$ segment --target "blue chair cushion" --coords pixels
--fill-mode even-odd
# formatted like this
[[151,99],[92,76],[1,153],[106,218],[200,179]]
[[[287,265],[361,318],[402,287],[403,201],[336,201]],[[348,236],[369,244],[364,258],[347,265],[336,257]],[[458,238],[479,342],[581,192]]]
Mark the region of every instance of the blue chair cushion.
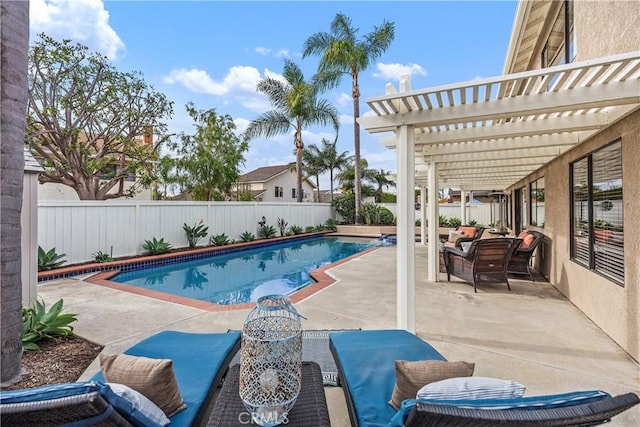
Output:
[[[187,408],[170,417],[171,426],[188,426],[192,425],[208,395],[217,374],[230,352],[236,345],[240,339],[240,332],[217,333],[190,333],[174,331],[164,331],[150,337],[129,348],[124,353],[130,355],[161,359],[172,359],[173,367],[180,391]],[[104,382],[104,376],[100,372],[91,379]]]
[[527,410],[546,409],[558,408],[591,403],[610,398],[610,394],[600,390],[591,390],[549,395],[516,398],[496,399],[466,399],[462,400],[450,399],[408,399],[402,402],[400,410],[394,416],[389,423],[389,427],[402,427],[406,418],[414,407],[418,404],[418,411],[421,403],[428,404],[454,406],[466,409],[499,410],[523,409]]
[[334,332],[330,334],[330,341],[342,371],[345,384],[351,397],[359,425],[368,427],[381,426],[386,426],[391,418],[397,412],[387,403],[391,397],[395,383],[395,360],[417,361],[422,360],[446,360],[441,354],[423,340],[404,330],[365,330],[361,331],[350,331]]
[[160,409],[156,407],[155,408],[159,413],[152,412],[117,394],[106,384],[94,381],[84,382],[64,383],[25,389],[4,392],[0,393],[0,404],[8,404],[34,402],[43,401],[97,392],[122,416],[135,426],[144,427],[153,427],[167,425],[159,421],[165,416]]

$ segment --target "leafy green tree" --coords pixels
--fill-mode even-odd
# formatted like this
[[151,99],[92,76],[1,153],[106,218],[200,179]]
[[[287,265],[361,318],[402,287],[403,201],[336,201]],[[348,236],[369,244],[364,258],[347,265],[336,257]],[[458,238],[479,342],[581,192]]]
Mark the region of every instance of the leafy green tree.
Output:
[[240,168],[245,162],[244,154],[248,149],[248,141],[245,137],[235,135],[236,127],[230,115],[218,115],[215,109],[203,110],[197,110],[193,103],[187,103],[186,108],[187,112],[195,123],[195,135],[189,135],[182,133],[179,137],[180,143],[174,141],[169,145],[178,155],[176,166],[178,178],[178,183],[182,191],[189,192],[195,200],[207,201],[212,200],[224,200],[225,196],[230,194],[233,185],[237,182],[240,175]]
[[322,142],[322,156],[325,163],[325,171],[330,172],[330,183],[331,201],[334,201],[334,185],[335,179],[334,174],[336,171],[340,172],[349,165],[350,165],[353,159],[346,151],[338,154],[336,146],[337,141],[331,142],[323,137]]
[[326,169],[323,153],[314,143],[312,145],[304,147],[302,155],[303,171],[307,177],[315,177],[316,185],[316,192],[317,196],[314,196],[314,202],[320,202],[320,188],[319,177]]
[[0,193],[1,197],[0,208],[0,275],[1,279],[0,318],[0,334],[2,338],[0,362],[0,382],[8,382],[20,374],[22,350],[22,302],[21,265],[21,214],[23,191],[24,148],[23,144],[25,133],[26,120],[25,112],[28,98],[27,67],[29,32],[29,3],[18,1],[2,1],[0,5],[0,50],[1,54],[0,73],[0,148],[2,160],[0,164]]
[[380,56],[387,50],[394,38],[394,23],[384,22],[381,26],[377,26],[361,40],[357,39],[358,30],[352,26],[351,19],[338,12],[331,24],[329,33],[325,32],[319,32],[309,37],[304,44],[303,58],[309,55],[320,55],[320,61],[318,71],[318,84],[323,88],[329,88],[336,87],[344,75],[350,75],[352,83],[352,94],[354,114],[354,153],[355,175],[355,216],[357,224],[362,224],[362,219],[360,214],[361,202],[361,185],[360,130],[358,120],[360,113],[359,108],[360,90],[358,80],[360,72],[365,70]]
[[[40,38],[30,49],[28,74],[29,94],[26,142],[41,161],[45,171],[39,178],[42,183],[59,183],[73,188],[81,200],[101,200],[131,196],[141,188],[152,184],[153,163],[157,158],[157,149],[168,137],[161,137],[153,144],[151,134],[166,135],[166,121],[172,114],[172,103],[162,94],[146,83],[139,72],[119,72],[100,54],[89,52],[87,47],[67,40],[60,42],[41,33]],[[125,189],[124,180],[132,176],[137,177],[133,185]]]
[[370,170],[370,180],[374,182],[376,186],[375,196],[375,200],[378,204],[382,202],[382,197],[383,191],[385,187],[395,186],[395,182],[389,179],[388,176],[392,171],[385,171],[383,168],[378,170]]
[[289,60],[285,60],[283,75],[285,81],[270,77],[265,78],[258,83],[257,90],[267,96],[274,109],[263,113],[251,122],[244,134],[250,139],[261,136],[268,137],[287,133],[293,129],[296,155],[297,190],[296,194],[298,203],[302,201],[302,155],[304,147],[302,136],[303,129],[316,125],[332,125],[337,133],[339,126],[337,109],[326,100],[318,98],[320,87],[315,83],[315,79],[306,82],[303,74],[298,65]]

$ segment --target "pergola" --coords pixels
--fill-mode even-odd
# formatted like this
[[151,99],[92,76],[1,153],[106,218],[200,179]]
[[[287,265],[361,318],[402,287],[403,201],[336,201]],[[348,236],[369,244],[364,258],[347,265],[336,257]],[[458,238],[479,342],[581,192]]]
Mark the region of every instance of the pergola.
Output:
[[367,99],[367,103],[374,114],[359,118],[360,125],[370,133],[393,133],[379,138],[383,145],[397,150],[397,301],[397,327],[415,332],[415,297],[414,192],[419,185],[423,194],[428,188],[428,212],[422,211],[423,243],[428,239],[428,280],[438,281],[438,227],[424,228],[426,215],[429,224],[438,224],[438,192],[441,183],[447,187],[461,190],[463,201],[468,190],[505,190],[552,160],[640,107],[640,51],[598,59],[413,91],[408,76],[401,78],[399,93],[391,84],[387,85],[385,95]]

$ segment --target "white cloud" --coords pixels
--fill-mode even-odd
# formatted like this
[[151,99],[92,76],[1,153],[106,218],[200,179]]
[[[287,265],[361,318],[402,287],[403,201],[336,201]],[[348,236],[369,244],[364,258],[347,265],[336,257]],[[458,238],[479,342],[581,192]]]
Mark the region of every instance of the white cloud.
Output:
[[340,106],[352,105],[353,104],[353,100],[351,95],[343,92],[338,95],[336,99],[336,103]]
[[236,126],[236,135],[240,135],[240,134],[244,133],[251,121],[247,119],[241,118],[234,118],[234,123]]
[[366,159],[370,169],[381,169],[395,171],[397,168],[396,150],[386,149],[382,151],[375,152],[363,150],[362,157]]
[[109,13],[105,10],[103,0],[30,0],[30,36],[32,40],[36,39],[37,34],[44,33],[58,40],[69,39],[87,46],[90,51],[98,52],[113,60],[117,59],[118,55],[125,49],[124,43],[115,31],[109,24]]
[[225,95],[231,92],[248,92],[253,93],[261,77],[259,72],[256,68],[248,66],[233,66],[229,70],[224,78],[220,81],[216,81],[209,75],[207,71],[194,68],[189,70],[182,68],[172,70],[168,75],[163,78],[163,82],[171,84],[180,83],[193,92],[216,95]]
[[354,119],[353,115],[344,114],[340,114],[339,117],[339,123],[342,125],[349,125],[353,126],[353,119]]
[[279,58],[283,57],[286,58],[290,57],[290,53],[288,49],[281,49],[277,52],[276,52],[274,56]]
[[378,63],[377,68],[378,72],[373,74],[373,76],[387,80],[399,80],[400,77],[407,74],[410,75],[418,74],[424,76],[428,75],[426,71],[421,65],[410,63],[405,65],[397,63],[392,64]]
[[269,54],[271,50],[272,49],[265,47],[259,46],[255,48],[255,52],[261,55],[263,55],[265,56]]

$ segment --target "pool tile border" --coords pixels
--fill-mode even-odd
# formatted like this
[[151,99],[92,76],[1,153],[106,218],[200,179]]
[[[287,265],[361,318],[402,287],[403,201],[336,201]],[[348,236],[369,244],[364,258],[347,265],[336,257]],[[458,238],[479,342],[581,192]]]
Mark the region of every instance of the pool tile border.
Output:
[[217,247],[205,247],[158,255],[150,255],[103,263],[90,263],[60,268],[50,271],[43,271],[38,273],[38,283],[50,280],[65,278],[77,275],[111,271],[114,275],[121,272],[125,272],[160,266],[176,262],[182,262],[196,260],[209,257],[213,255],[219,255],[236,252],[250,247],[255,248],[265,247],[288,241],[299,240],[317,239],[325,235],[338,235],[333,232],[318,232],[299,235],[256,240],[249,242],[239,242],[229,245]]
[[[119,273],[119,269],[97,273],[84,281],[94,284],[118,290],[165,301],[179,304],[212,312],[216,312],[246,309],[254,308],[257,303],[232,304],[223,305],[170,294],[162,292],[111,281],[109,279]],[[293,303],[298,303],[335,283],[336,280],[327,273],[328,270],[376,250],[380,247],[373,247],[358,253],[311,271],[310,275],[315,282],[288,296]]]

